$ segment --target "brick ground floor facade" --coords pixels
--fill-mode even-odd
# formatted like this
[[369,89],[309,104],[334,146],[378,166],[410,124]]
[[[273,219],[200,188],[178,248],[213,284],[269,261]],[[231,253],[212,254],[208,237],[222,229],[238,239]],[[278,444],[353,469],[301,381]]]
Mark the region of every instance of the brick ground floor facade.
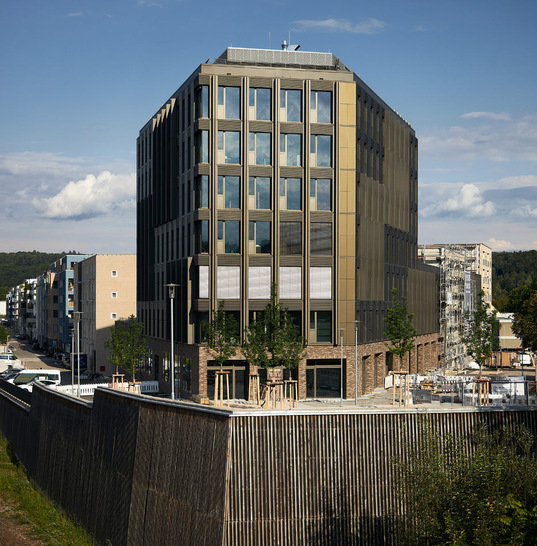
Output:
[[[298,399],[319,398],[339,398],[341,394],[341,379],[343,375],[343,398],[351,398],[369,393],[384,385],[384,379],[390,370],[406,370],[412,373],[421,372],[438,368],[439,356],[442,350],[442,345],[438,340],[438,333],[416,336],[414,349],[401,365],[397,357],[393,357],[383,342],[353,345],[334,346],[312,345],[307,348],[305,357],[300,363],[297,369],[291,372],[290,377],[298,380]],[[214,375],[218,367],[204,347],[197,345],[176,344],[174,349],[176,366],[174,376],[176,393],[180,393],[181,398],[203,399],[214,397]],[[143,378],[159,381],[161,392],[171,392],[170,344],[162,340],[150,339],[149,343],[153,356],[151,361],[142,371]],[[229,373],[230,383],[230,399],[247,399],[248,375],[255,371],[239,353],[225,368]],[[261,382],[266,376],[266,370],[260,370]],[[343,373],[340,367],[343,362]]]

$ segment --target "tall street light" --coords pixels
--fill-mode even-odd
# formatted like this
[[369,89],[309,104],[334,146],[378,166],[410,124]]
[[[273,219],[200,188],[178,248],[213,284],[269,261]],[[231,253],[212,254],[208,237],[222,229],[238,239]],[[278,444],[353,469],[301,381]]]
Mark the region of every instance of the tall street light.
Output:
[[170,333],[171,341],[171,354],[170,352],[171,360],[171,399],[174,400],[175,398],[175,366],[174,343],[174,310],[175,288],[181,286],[178,284],[170,283],[165,285],[169,288],[170,308],[170,317],[171,335]]
[[355,375],[355,404],[357,407],[358,401],[358,360],[357,356],[358,334],[358,326],[360,322],[359,320],[355,320]]
[[343,382],[344,384],[343,363],[343,334],[344,330],[342,327],[340,330],[340,337],[341,355],[340,366],[341,370],[340,375],[340,381],[341,385],[340,392],[341,392],[340,405],[342,408],[343,404],[343,399],[344,389]]
[[77,311],[74,312],[76,324],[77,342],[77,371],[78,375],[77,380],[77,397],[80,397],[80,317],[83,312]]

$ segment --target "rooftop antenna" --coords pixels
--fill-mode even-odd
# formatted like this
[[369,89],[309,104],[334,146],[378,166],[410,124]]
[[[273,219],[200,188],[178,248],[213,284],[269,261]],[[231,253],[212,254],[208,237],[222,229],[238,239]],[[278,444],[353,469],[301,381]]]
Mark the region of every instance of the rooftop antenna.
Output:
[[285,40],[283,40],[281,46],[282,50],[287,51],[296,51],[300,48],[300,44],[293,45],[289,43]]

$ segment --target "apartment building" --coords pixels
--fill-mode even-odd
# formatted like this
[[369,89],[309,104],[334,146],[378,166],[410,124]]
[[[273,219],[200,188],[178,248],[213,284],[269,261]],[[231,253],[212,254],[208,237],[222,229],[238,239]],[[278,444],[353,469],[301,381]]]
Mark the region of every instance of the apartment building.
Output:
[[[378,388],[393,363],[384,342],[384,317],[392,302],[391,288],[407,298],[419,335],[410,362],[404,365],[412,371],[437,367],[439,324],[439,270],[417,262],[418,182],[418,142],[413,128],[333,54],[301,51],[228,48],[217,59],[201,64],[141,130],[137,142],[137,283],[138,317],[143,323],[154,355],[146,368],[147,376],[160,381],[162,389],[170,389],[171,312],[174,316],[175,391],[184,396],[212,396],[215,368],[203,345],[203,326],[222,299],[227,312],[234,314],[242,333],[269,301],[271,282],[277,283],[279,299],[290,311],[308,344],[307,355],[294,373],[301,398],[348,397]],[[232,398],[246,398],[249,364],[239,357],[229,363]],[[179,284],[177,297],[171,303],[166,284]]]
[[[105,340],[110,336],[110,330],[117,320],[123,319],[136,314],[136,254],[98,254],[86,258],[76,264],[74,271],[75,297],[74,308],[74,321],[75,329],[72,333],[76,336],[76,324],[79,319],[78,332],[80,343],[80,354],[86,355],[87,366],[89,370],[99,371],[111,375],[115,370],[109,362],[105,347]],[[76,351],[76,338],[73,345]]]

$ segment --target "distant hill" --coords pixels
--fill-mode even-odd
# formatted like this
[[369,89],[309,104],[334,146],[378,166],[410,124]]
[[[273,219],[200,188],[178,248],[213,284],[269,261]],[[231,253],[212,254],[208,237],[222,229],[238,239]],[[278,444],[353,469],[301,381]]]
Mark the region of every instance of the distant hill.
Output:
[[507,300],[510,292],[516,288],[530,283],[533,277],[537,275],[537,250],[529,251],[505,252],[493,252],[492,258],[493,270],[493,283],[492,292],[493,302],[496,308],[500,311],[509,311],[507,304]]
[[4,299],[7,292],[11,287],[21,283],[26,279],[30,278],[34,278],[47,271],[52,263],[67,254],[78,254],[78,252],[71,251],[59,253],[47,253],[34,251],[28,252],[23,251],[11,253],[0,253],[0,299]]

